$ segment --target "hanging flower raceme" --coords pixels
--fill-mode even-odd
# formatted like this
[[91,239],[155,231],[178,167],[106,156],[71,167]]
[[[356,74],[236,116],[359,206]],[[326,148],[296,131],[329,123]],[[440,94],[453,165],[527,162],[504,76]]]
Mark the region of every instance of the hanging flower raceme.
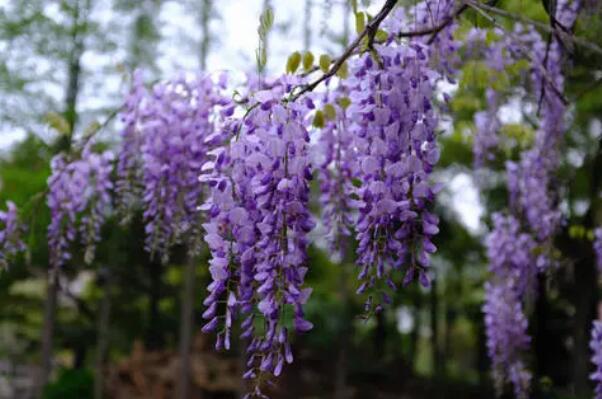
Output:
[[[499,88],[500,76],[508,76],[508,67],[525,61],[525,56],[520,43],[515,40],[515,36],[507,34],[499,28],[492,29],[472,28],[465,38],[465,48],[466,56],[473,60],[482,60],[485,66],[492,72],[488,83],[488,87],[485,91],[486,109],[474,113],[475,134],[473,138],[473,147],[474,167],[479,168],[486,167],[488,163],[495,159],[495,152],[500,150],[500,145],[506,144],[503,137],[498,134],[502,124],[498,115],[500,108],[507,99],[507,90]],[[541,36],[535,31],[523,32],[522,27],[519,26],[517,34],[525,41],[532,40],[538,40]]]
[[496,389],[499,393],[503,392],[504,387],[508,382],[513,385],[515,396],[519,399],[527,399],[531,375],[522,360],[524,351],[528,349],[530,339],[527,333],[528,322],[523,310],[522,304],[515,288],[511,283],[504,281],[498,284],[485,283],[485,303],[483,307],[485,322],[488,354],[492,362],[492,368]]
[[459,62],[458,50],[460,46],[458,41],[454,37],[454,33],[458,25],[454,20],[454,15],[457,10],[457,2],[453,0],[423,0],[410,9],[409,17],[405,17],[403,24],[399,24],[399,20],[392,23],[397,22],[398,26],[406,27],[410,26],[416,31],[424,31],[435,29],[443,24],[445,26],[441,29],[437,30],[436,34],[419,36],[412,40],[428,46],[429,55],[431,68],[437,71],[451,83],[455,83],[456,68]]
[[[293,358],[289,342],[289,330],[304,331],[311,329],[312,324],[304,318],[303,306],[311,291],[303,286],[307,265],[308,234],[314,225],[308,209],[309,184],[312,174],[308,154],[309,136],[305,126],[314,102],[304,98],[296,102],[284,103],[280,101],[296,82],[294,77],[283,77],[268,89],[259,91],[253,95],[251,108],[242,121],[227,122],[225,131],[231,134],[230,140],[222,147],[212,151],[213,159],[205,165],[201,179],[212,187],[211,197],[203,207],[208,213],[211,221],[205,225],[206,239],[212,252],[211,271],[213,281],[209,287],[210,294],[205,303],[207,310],[203,316],[210,321],[203,327],[205,331],[218,330],[218,347],[229,347],[231,324],[237,310],[244,315],[242,336],[251,340],[247,348],[249,356],[245,378],[256,380],[255,395],[261,395],[259,383],[267,376],[280,374],[285,362],[291,363]],[[286,324],[287,314],[291,316],[292,325]]]
[[353,198],[353,190],[352,179],[357,176],[357,166],[353,144],[353,137],[350,133],[348,127],[350,122],[347,113],[349,101],[344,81],[341,81],[331,92],[330,88],[324,95],[322,101],[325,105],[322,112],[324,119],[324,125],[320,130],[320,136],[316,146],[318,174],[320,185],[320,203],[322,207],[321,219],[326,231],[326,236],[333,260],[340,261],[344,259],[349,249],[348,243],[352,234],[352,228],[355,217],[355,206]]
[[591,334],[590,347],[593,353],[591,360],[595,367],[595,371],[591,374],[590,379],[596,383],[594,399],[602,399],[602,322],[597,320],[593,322]]
[[121,119],[123,126],[121,133],[122,141],[116,168],[117,179],[116,184],[116,190],[118,208],[125,224],[130,219],[133,212],[138,206],[142,198],[142,192],[143,188],[141,184],[142,164],[141,148],[142,144],[142,135],[140,129],[145,106],[149,100],[147,91],[144,86],[142,71],[136,71],[133,76],[132,87],[126,98],[124,108],[121,114]]
[[[566,107],[561,97],[564,85],[563,60],[565,56],[563,44],[556,35],[547,43],[532,29],[529,34],[524,36],[533,49],[532,59],[531,78],[534,94],[537,99],[541,122],[536,134],[533,148],[523,153],[518,163],[509,162],[507,166],[509,190],[514,203],[523,213],[536,236],[541,241],[548,240],[557,230],[563,218],[559,207],[554,179],[554,174],[560,163],[559,145],[563,137],[565,127],[564,122]],[[574,24],[580,5],[579,1],[564,0],[557,3],[555,18],[568,30]]]
[[498,116],[498,94],[492,89],[486,89],[487,110],[476,112],[474,116],[474,120],[476,131],[474,138],[473,153],[475,166],[481,167],[488,161],[494,160],[493,151],[499,144],[498,131],[501,125]]
[[531,293],[535,290],[536,282],[538,258],[536,254],[537,244],[530,234],[521,231],[520,223],[516,218],[496,213],[493,217],[494,228],[486,238],[487,254],[489,262],[489,269],[496,279],[507,281],[514,287],[521,298],[526,293]]
[[113,156],[109,151],[101,154],[93,153],[89,146],[82,151],[81,159],[69,161],[62,155],[55,156],[51,163],[52,173],[48,180],[49,191],[47,200],[51,215],[51,220],[48,230],[48,238],[50,254],[50,264],[54,267],[60,267],[72,257],[70,247],[78,238],[85,249],[84,259],[88,264],[93,260],[96,244],[100,238],[100,230],[111,207],[111,199],[110,195],[113,185],[110,179]]
[[595,229],[594,230],[593,248],[595,253],[596,259],[596,263],[598,270],[599,273],[602,274],[602,228],[599,227]]
[[22,238],[24,227],[19,223],[17,208],[13,202],[7,200],[7,207],[6,211],[0,211],[0,269],[6,269],[10,258],[25,250],[25,245],[22,240]]
[[198,208],[202,203],[202,186],[198,184],[198,177],[205,162],[207,149],[204,144],[205,140],[214,130],[214,120],[217,114],[216,107],[225,105],[229,102],[220,95],[220,89],[225,86],[225,80],[221,80],[219,84],[215,84],[209,76],[203,76],[191,81],[181,79],[155,85],[151,97],[149,97],[138,122],[141,138],[144,219],[146,225],[146,249],[153,254],[158,254],[163,261],[167,261],[169,248],[176,243],[184,243],[192,254],[198,252],[202,238]]
[[516,396],[520,398],[526,397],[529,388],[530,374],[522,359],[530,340],[526,332],[528,324],[523,308],[524,297],[528,293],[533,294],[536,286],[537,266],[536,248],[537,244],[530,234],[522,232],[519,221],[513,217],[497,213],[493,215],[494,228],[487,238],[487,254],[492,280],[486,284],[486,299],[483,309],[487,339],[488,353],[492,363],[493,375],[497,391],[501,394],[506,383],[512,383]]
[[348,110],[357,156],[359,180],[361,184],[357,191],[359,199],[359,217],[357,226],[359,277],[363,282],[357,292],[376,289],[381,297],[376,299],[370,295],[366,304],[367,311],[380,310],[382,302],[390,302],[387,287],[395,291],[394,270],[405,273],[404,283],[408,283],[418,276],[423,285],[429,285],[428,273],[429,255],[436,250],[431,238],[438,232],[438,218],[428,210],[437,190],[430,185],[429,177],[439,157],[435,131],[438,121],[432,105],[434,79],[439,75],[429,68],[429,49],[422,44],[392,45],[378,47],[378,61],[383,68],[369,55],[362,56],[352,68],[352,76],[349,80],[351,104]]

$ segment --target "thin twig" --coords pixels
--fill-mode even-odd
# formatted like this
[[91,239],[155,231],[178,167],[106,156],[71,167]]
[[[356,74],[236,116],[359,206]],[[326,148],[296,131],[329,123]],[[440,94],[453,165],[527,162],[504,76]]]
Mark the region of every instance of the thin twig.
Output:
[[[489,20],[493,25],[506,32],[506,34],[513,38],[516,42],[521,48],[525,55],[527,57],[534,61],[532,57],[530,57],[529,52],[522,43],[514,34],[498,23],[496,19],[487,13],[477,5],[474,5],[474,3],[469,1],[467,4],[485,18]],[[549,75],[546,69],[540,64],[538,67],[543,77],[554,93],[558,98],[564,105],[568,105],[569,102],[563,94],[555,84],[553,80]]]
[[[502,9],[485,4],[478,3],[474,1],[468,0],[468,5],[475,9],[480,9],[499,16],[531,25],[549,33],[556,34],[562,33],[563,39],[567,39],[573,43],[600,55],[602,55],[602,47],[578,36],[567,34],[567,28],[558,23],[556,23],[553,28],[547,24],[537,21],[519,14],[516,14]],[[560,28],[560,33],[557,28]]]
[[83,150],[88,144],[98,133],[106,128],[109,124],[119,113],[123,109],[124,105],[123,105],[111,111],[103,123],[98,126],[93,132],[82,138],[82,142],[80,143],[79,148]]
[[386,0],[386,1],[379,13],[368,23],[366,27],[347,48],[344,52],[328,70],[313,82],[305,86],[298,92],[290,98],[290,101],[295,101],[304,94],[312,91],[319,85],[326,80],[334,76],[350,56],[354,54],[355,50],[359,47],[364,37],[368,37],[368,44],[370,48],[370,43],[374,44],[374,38],[379,27],[382,22],[394,8],[397,2],[396,0]]

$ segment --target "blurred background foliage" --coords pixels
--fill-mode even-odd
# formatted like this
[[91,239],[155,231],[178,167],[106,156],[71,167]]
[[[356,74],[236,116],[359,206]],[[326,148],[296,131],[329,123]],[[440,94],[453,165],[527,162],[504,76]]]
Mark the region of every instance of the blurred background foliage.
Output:
[[[164,46],[173,46],[211,71],[213,56],[229,44],[220,27],[238,22],[222,18],[228,9],[243,6],[235,1],[187,0],[110,0],[7,0],[0,3],[0,136],[20,138],[0,147],[0,207],[8,198],[17,204],[29,226],[26,235],[29,251],[0,276],[0,398],[27,398],[34,394],[33,371],[41,362],[41,339],[48,296],[46,227],[50,219],[44,198],[50,158],[86,133],[98,128],[118,108],[133,68],[144,68],[148,82],[169,77]],[[481,311],[487,270],[482,242],[493,211],[505,209],[507,197],[502,172],[505,160],[518,158],[519,149],[530,147],[535,127],[529,117],[534,104],[518,101],[508,104],[511,115],[500,130],[502,141],[492,171],[475,173],[472,169],[473,113],[484,108],[486,87],[519,92],[526,65],[520,61],[500,71],[492,70],[480,59],[465,62],[450,108],[453,118],[441,136],[442,156],[436,178],[447,185],[436,206],[442,220],[434,266],[434,281],[430,290],[412,286],[400,290],[389,310],[367,321],[358,318],[362,304],[356,296],[356,273],[352,257],[334,264],[323,247],[311,247],[308,285],[315,289],[306,310],[316,328],[295,340],[297,360],[274,389],[274,397],[291,398],[492,398]],[[95,263],[87,267],[79,254],[59,275],[51,379],[43,391],[44,398],[133,397],[171,397],[177,351],[185,257],[183,249],[175,248],[170,265],[159,265],[144,252],[141,214],[127,228],[112,219],[105,227]],[[574,366],[588,361],[587,334],[599,294],[588,232],[602,221],[599,195],[601,166],[599,143],[602,126],[602,59],[575,47],[565,90],[573,105],[558,183],[568,220],[557,243],[562,266],[543,277],[530,325],[534,345],[530,362],[535,372],[535,398],[591,398],[587,370]],[[271,4],[275,11],[275,28],[266,39],[269,72],[284,72],[285,62],[271,49],[298,29],[298,50],[327,49],[336,58],[352,32],[351,2],[340,0],[259,1],[253,12],[238,14],[256,26],[259,11]],[[240,396],[242,383],[238,382],[239,344],[231,353],[214,355],[210,337],[199,336],[204,288],[198,288],[195,296],[194,398],[228,398]],[[602,46],[602,16],[595,6],[580,17],[575,34]],[[497,6],[548,24],[543,2],[534,0],[500,0]],[[169,39],[165,25],[179,23],[169,11],[175,2],[196,23],[185,27],[187,35]],[[475,26],[490,28],[492,23],[471,11],[462,14],[459,37]],[[109,123],[100,136],[105,146],[118,141],[118,123]],[[204,287],[209,278],[204,254],[196,267],[198,287]],[[304,10],[293,18],[279,19],[290,8]],[[247,70],[253,71],[254,48],[248,48]],[[477,205],[461,203],[479,189]],[[378,0],[360,2],[359,7],[379,8]],[[511,29],[515,21],[499,18],[499,22]],[[400,5],[414,4],[412,0],[400,0]]]

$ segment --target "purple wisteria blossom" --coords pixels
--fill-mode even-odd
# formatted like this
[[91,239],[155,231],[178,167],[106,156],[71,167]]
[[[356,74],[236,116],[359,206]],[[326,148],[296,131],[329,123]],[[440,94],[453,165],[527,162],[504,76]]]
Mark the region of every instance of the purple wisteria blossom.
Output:
[[92,152],[88,145],[82,153],[81,158],[69,162],[62,154],[54,157],[51,164],[52,173],[48,180],[49,191],[47,200],[51,215],[51,220],[48,230],[48,238],[50,253],[50,264],[54,267],[60,267],[72,257],[70,247],[78,238],[85,249],[84,260],[88,263],[92,262],[96,244],[100,238],[100,231],[111,205],[110,193],[113,187],[110,177],[112,170],[113,155],[109,152],[99,154]]
[[[548,43],[532,29],[520,38],[532,47],[531,62],[531,80],[534,94],[537,99],[541,122],[536,134],[533,148],[523,153],[519,162],[507,162],[508,185],[513,205],[523,213],[537,238],[541,241],[548,240],[557,230],[562,220],[562,215],[556,198],[554,174],[560,163],[559,146],[563,137],[565,128],[564,122],[566,107],[559,95],[564,88],[563,60],[565,56],[563,45],[556,36]],[[564,0],[557,3],[555,18],[566,27],[571,27],[576,19],[580,4],[579,1]]]
[[596,264],[598,269],[598,273],[602,275],[602,228],[599,227],[595,229],[594,230],[593,248],[595,253],[596,259]]
[[500,142],[498,135],[498,131],[502,125],[498,117],[499,101],[497,92],[490,88],[486,92],[487,108],[482,111],[476,112],[474,116],[474,121],[476,132],[474,137],[473,152],[475,167],[481,167],[494,159],[494,155],[493,151],[497,148]]
[[7,207],[6,211],[0,211],[0,269],[7,269],[9,258],[26,249],[25,245],[22,240],[22,238],[24,227],[19,223],[17,208],[13,202],[7,201]]
[[522,231],[519,221],[512,216],[506,216],[496,212],[493,216],[494,229],[486,238],[487,254],[489,262],[489,269],[497,279],[510,282],[522,299],[522,294],[534,292],[536,282],[538,258],[536,254],[537,243],[530,234]]
[[148,93],[144,85],[142,71],[136,71],[133,76],[131,89],[126,98],[121,117],[123,127],[121,134],[122,143],[118,156],[116,171],[117,176],[116,187],[117,202],[120,215],[125,225],[129,221],[134,210],[139,207],[142,196],[142,158],[141,154],[142,138],[140,129],[142,113],[148,100]]
[[206,160],[207,149],[205,145],[206,138],[213,133],[215,128],[214,121],[217,114],[216,107],[228,104],[228,100],[221,96],[220,91],[225,85],[225,77],[216,85],[209,76],[201,76],[194,80],[179,79],[155,85],[135,124],[139,128],[142,173],[143,193],[142,199],[146,234],[146,249],[153,254],[158,254],[164,262],[167,261],[169,248],[176,243],[184,243],[192,254],[198,252],[202,238],[198,208],[202,203],[203,186],[198,183],[198,177]]
[[590,375],[590,379],[596,383],[594,399],[602,399],[602,321],[595,320],[593,323],[591,334],[590,347],[593,353],[591,360],[595,367],[595,371]]
[[512,383],[516,396],[520,398],[526,397],[529,388],[530,374],[522,358],[530,340],[527,334],[527,319],[524,313],[523,304],[526,294],[533,295],[536,285],[537,268],[536,243],[530,234],[521,231],[520,223],[512,216],[506,216],[498,213],[493,216],[494,228],[487,238],[487,254],[492,280],[486,284],[486,298],[483,310],[485,318],[485,328],[487,337],[488,353],[492,363],[493,375],[497,391],[501,393],[506,383]]
[[[284,364],[292,362],[293,357],[289,341],[289,330],[303,332],[312,328],[312,323],[305,319],[303,307],[312,290],[303,287],[307,266],[308,233],[314,225],[308,209],[309,193],[309,180],[313,177],[309,160],[309,135],[306,126],[308,114],[314,107],[309,97],[285,105],[280,101],[296,83],[296,78],[284,77],[251,95],[252,104],[244,119],[226,121],[224,131],[231,136],[224,144],[211,152],[211,160],[204,165],[200,179],[211,187],[212,194],[203,206],[211,220],[204,225],[206,232],[205,239],[213,255],[210,268],[213,280],[209,287],[210,294],[204,303],[207,307],[204,317],[210,321],[203,327],[204,331],[218,331],[217,347],[229,348],[232,321],[238,310],[243,316],[241,337],[251,339],[247,349],[249,356],[244,377],[255,381],[254,395],[261,396],[260,384],[264,377],[278,376],[282,371]],[[285,325],[286,313],[292,315],[292,325]],[[219,304],[220,300],[226,303],[222,313]]]
[[503,281],[498,284],[487,283],[485,287],[485,302],[483,309],[485,316],[485,322],[488,354],[492,362],[492,370],[497,392],[502,393],[506,383],[512,383],[515,395],[519,399],[524,399],[528,397],[528,393],[531,375],[522,359],[524,351],[528,349],[530,339],[527,333],[528,322],[523,310],[521,301],[515,288],[510,282]]
[[352,180],[357,174],[358,167],[356,161],[355,149],[353,145],[353,138],[348,128],[349,123],[345,102],[349,100],[344,82],[340,82],[338,86],[325,94],[322,103],[329,104],[335,112],[334,118],[327,118],[325,125],[320,132],[320,136],[317,146],[317,155],[318,177],[320,184],[320,203],[322,207],[321,219],[326,229],[329,248],[332,252],[332,259],[336,261],[342,261],[349,250],[349,246],[356,210],[353,194],[354,190]]
[[429,183],[429,176],[439,156],[435,132],[437,121],[432,102],[434,80],[438,75],[429,68],[429,48],[419,43],[409,45],[392,45],[378,47],[379,60],[385,68],[380,68],[371,55],[363,55],[352,68],[352,76],[349,80],[351,104],[348,111],[352,123],[349,128],[354,133],[354,144],[357,152],[358,174],[361,185],[356,191],[359,205],[359,218],[357,224],[359,279],[363,281],[358,292],[376,288],[381,298],[368,298],[367,309],[379,310],[382,302],[391,302],[386,287],[395,290],[395,284],[392,272],[396,270],[404,274],[404,283],[408,283],[418,277],[422,285],[429,286],[428,268],[430,254],[436,250],[431,238],[438,232],[438,218],[428,210],[437,190]]

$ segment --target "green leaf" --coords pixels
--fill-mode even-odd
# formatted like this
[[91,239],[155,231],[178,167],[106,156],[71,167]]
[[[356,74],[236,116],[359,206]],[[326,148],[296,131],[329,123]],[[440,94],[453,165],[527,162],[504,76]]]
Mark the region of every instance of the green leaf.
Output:
[[97,133],[101,127],[101,124],[97,121],[93,121],[84,129],[83,134],[84,137],[90,137]]
[[366,26],[366,20],[365,13],[361,12],[356,12],[355,15],[355,21],[356,33],[360,34],[360,33],[364,31]]
[[344,111],[350,104],[351,106],[351,100],[347,97],[342,97],[338,98],[337,102],[342,109],[343,107]]
[[313,121],[313,126],[319,128],[323,128],[325,124],[325,121],[324,114],[322,111],[318,110],[319,111],[316,111]]
[[301,56],[300,52],[296,51],[289,56],[287,61],[286,68],[287,73],[295,73],[298,68],[301,62],[301,60],[302,56]]
[[70,127],[69,122],[65,119],[63,115],[55,112],[50,112],[45,115],[45,119],[49,126],[58,132],[58,133],[66,135],[70,133]]
[[336,76],[342,79],[346,79],[348,76],[348,69],[347,64],[345,61],[340,67],[336,73]]
[[314,61],[314,54],[309,51],[308,51],[304,53],[303,58],[303,66],[304,70],[308,71],[309,70],[312,68]]
[[261,46],[260,48],[256,49],[256,61],[260,69],[262,69],[266,66],[267,62],[267,52],[265,47]]
[[326,54],[322,54],[319,59],[319,65],[321,70],[325,73],[327,73],[328,72],[330,68],[331,62],[332,61],[330,56]]
[[263,12],[260,18],[261,25],[265,32],[269,31],[272,28],[274,19],[273,11],[271,7],[267,7]]
[[375,35],[375,40],[379,42],[383,42],[387,40],[388,37],[388,33],[385,31],[381,29],[378,29]]
[[336,119],[336,111],[335,107],[331,104],[325,104],[323,108],[323,112],[325,116],[326,120],[332,120]]
[[581,239],[585,237],[586,235],[586,230],[584,226],[580,225],[573,225],[569,227],[569,236],[572,238],[577,239]]

